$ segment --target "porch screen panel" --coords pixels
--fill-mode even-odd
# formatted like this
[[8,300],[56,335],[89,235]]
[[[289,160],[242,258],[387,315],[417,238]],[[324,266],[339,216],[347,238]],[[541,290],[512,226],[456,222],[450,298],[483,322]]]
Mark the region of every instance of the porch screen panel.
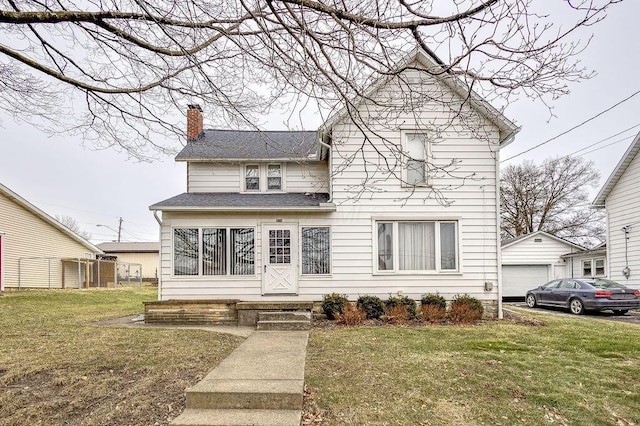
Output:
[[225,228],[205,228],[203,231],[203,241],[202,245],[203,261],[203,275],[226,275],[227,265],[226,242],[227,237]]
[[402,222],[398,224],[398,241],[399,269],[416,271],[423,270],[435,270],[435,222]]
[[441,270],[455,270],[457,262],[456,261],[456,224],[449,222],[442,222],[440,225],[440,234],[441,256]]
[[302,250],[302,274],[330,274],[330,269],[331,258],[330,249],[330,232],[329,227],[303,227],[301,240]]
[[178,228],[174,230],[174,275],[198,275],[198,244],[199,230],[196,228]]
[[231,275],[251,275],[255,274],[255,233],[253,228],[241,228],[237,229],[230,229],[230,235]]

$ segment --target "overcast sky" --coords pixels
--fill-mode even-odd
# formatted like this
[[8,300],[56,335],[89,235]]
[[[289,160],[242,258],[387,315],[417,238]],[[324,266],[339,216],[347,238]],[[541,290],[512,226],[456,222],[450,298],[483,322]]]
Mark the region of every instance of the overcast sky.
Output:
[[[91,233],[95,243],[115,240],[119,217],[123,218],[122,241],[152,241],[158,239],[158,226],[147,206],[186,191],[186,166],[169,158],[153,163],[139,163],[128,160],[126,155],[112,150],[96,151],[83,147],[80,138],[50,137],[27,125],[16,123],[8,115],[0,113],[0,182],[52,216],[67,215],[75,218],[83,229]],[[628,0],[612,7],[607,18],[592,28],[594,37],[590,46],[581,56],[583,64],[599,73],[594,79],[572,84],[571,93],[553,103],[555,117],[550,118],[547,108],[524,99],[509,107],[505,114],[523,127],[514,142],[502,151],[501,158],[508,158],[553,137],[603,111],[640,90],[638,71],[640,67],[640,34],[636,22],[640,12],[640,1]],[[570,154],[634,126],[639,126],[582,152],[584,158],[594,161],[602,176],[600,184],[604,182],[640,129],[640,93],[624,103],[576,130],[541,147],[504,163],[513,164],[526,160],[542,161],[546,157]],[[316,122],[304,127],[308,130],[314,130],[321,123],[318,117]],[[267,128],[280,129],[285,127],[274,122]],[[114,230],[95,226],[104,224]],[[600,187],[590,190],[594,196]]]

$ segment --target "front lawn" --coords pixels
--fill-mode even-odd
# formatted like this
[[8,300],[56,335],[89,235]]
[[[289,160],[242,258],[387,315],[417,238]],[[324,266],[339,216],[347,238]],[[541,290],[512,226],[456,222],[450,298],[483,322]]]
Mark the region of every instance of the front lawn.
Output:
[[116,328],[98,327],[89,323],[102,319],[124,316],[143,312],[142,302],[156,300],[157,289],[118,290],[32,290],[6,293],[0,300],[0,425],[166,425],[184,409],[184,388],[194,384],[212,369],[241,342],[241,338],[204,331],[151,328]]
[[306,382],[312,392],[323,425],[538,425],[542,424],[640,425],[640,326],[576,318],[545,317],[546,326],[525,325],[507,321],[495,321],[472,326],[380,327],[313,329],[307,352]]

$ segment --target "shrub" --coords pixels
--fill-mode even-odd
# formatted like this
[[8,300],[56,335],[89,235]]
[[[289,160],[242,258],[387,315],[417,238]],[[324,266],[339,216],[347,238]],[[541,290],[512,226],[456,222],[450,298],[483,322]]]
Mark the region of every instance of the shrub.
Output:
[[356,302],[356,306],[360,308],[365,312],[368,319],[377,319],[381,317],[385,312],[385,306],[383,301],[379,297],[375,296],[360,296]]
[[391,324],[400,325],[404,325],[408,323],[412,318],[408,308],[406,305],[398,305],[387,308],[386,318]]
[[445,310],[446,310],[446,302],[445,298],[438,294],[433,294],[429,293],[427,294],[423,294],[421,298],[421,306],[429,305],[433,305],[438,306]]
[[482,304],[477,298],[466,295],[459,295],[455,297],[451,304],[451,308],[449,313],[449,317],[452,322],[457,324],[466,323],[474,323],[481,319],[484,311]]
[[344,306],[342,314],[336,313],[336,322],[341,325],[350,326],[358,326],[363,324],[367,317],[366,313],[360,308],[349,303]]
[[389,315],[389,312],[394,308],[398,306],[402,306],[406,307],[410,319],[416,318],[417,314],[416,304],[415,301],[407,296],[390,296],[385,303],[386,307],[387,315]]
[[323,296],[322,307],[323,311],[326,315],[328,319],[335,320],[337,314],[342,314],[345,306],[349,303],[346,295],[343,295],[335,293],[331,293]]
[[446,308],[441,306],[438,304],[423,304],[420,308],[420,312],[421,320],[426,323],[433,324],[440,323],[446,315]]

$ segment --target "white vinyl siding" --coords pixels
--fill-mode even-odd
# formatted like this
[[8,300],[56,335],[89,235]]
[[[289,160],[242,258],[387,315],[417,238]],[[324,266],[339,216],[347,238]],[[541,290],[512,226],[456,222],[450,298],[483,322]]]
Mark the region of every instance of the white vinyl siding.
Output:
[[[0,232],[5,234],[3,239],[4,251],[4,287],[18,287],[19,279],[19,262],[22,266],[22,287],[58,288],[62,287],[62,267],[58,259],[65,258],[83,258],[89,248],[75,240],[38,216],[0,193]],[[69,272],[66,276],[70,287],[71,277]],[[50,262],[46,258],[56,259]]]
[[[640,184],[640,155],[636,155],[607,197],[605,201],[608,226],[607,256],[609,260],[609,266],[607,270],[609,278],[622,284],[634,288],[640,288],[640,192],[638,188]],[[624,277],[622,271],[627,265],[632,273],[629,278]],[[627,240],[623,227],[631,225],[630,231]]]
[[[235,193],[243,192],[245,187],[245,169],[237,163],[233,164],[225,163],[198,163],[189,163],[188,170],[188,191],[192,193],[220,192]],[[279,163],[281,176],[281,186],[280,190],[295,193],[324,193],[328,192],[328,167],[326,162],[311,162],[307,163],[295,162]],[[264,179],[267,179],[267,167],[277,165],[272,163],[264,164]],[[264,183],[265,192],[269,184]],[[279,191],[274,188],[270,191]]]

